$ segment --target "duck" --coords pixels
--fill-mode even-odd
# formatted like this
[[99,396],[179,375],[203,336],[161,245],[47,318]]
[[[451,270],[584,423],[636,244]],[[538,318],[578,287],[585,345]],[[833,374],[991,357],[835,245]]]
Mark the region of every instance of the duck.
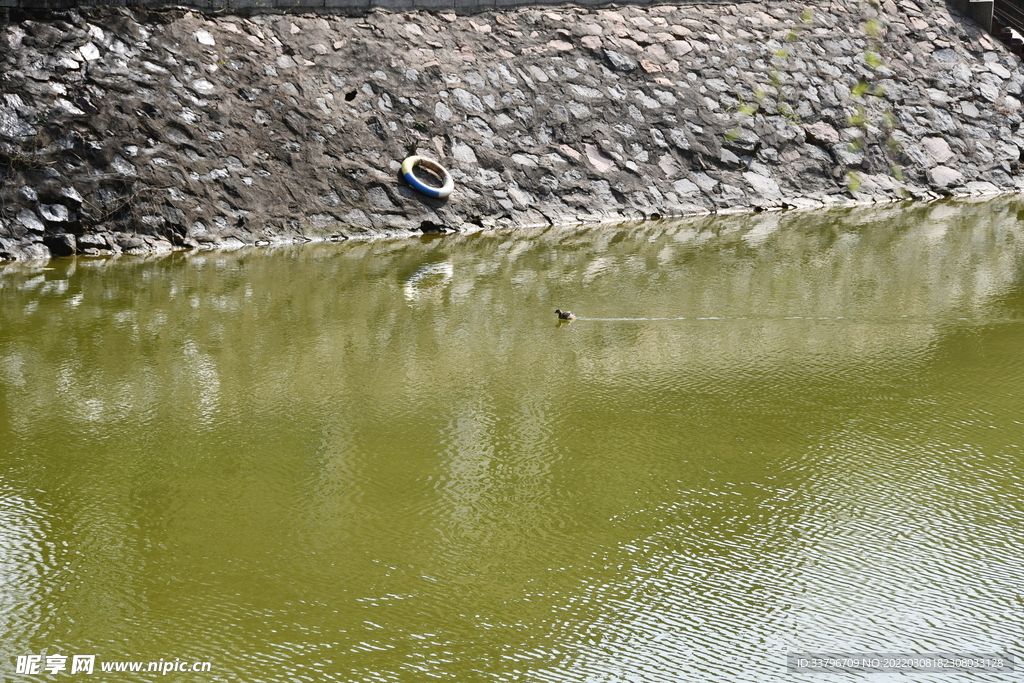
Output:
[[573,320],[577,317],[570,311],[563,311],[559,309],[555,310],[557,317],[561,320]]

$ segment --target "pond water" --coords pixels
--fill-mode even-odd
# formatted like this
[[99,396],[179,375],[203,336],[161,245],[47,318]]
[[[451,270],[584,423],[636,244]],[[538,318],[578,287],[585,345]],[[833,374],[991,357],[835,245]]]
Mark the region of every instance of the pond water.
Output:
[[[153,258],[83,259],[0,269],[0,680],[16,679],[17,656],[94,654],[96,662],[209,661],[206,673],[102,673],[109,681],[787,681],[786,652],[1021,652],[1024,637],[1024,228],[1017,200],[693,220],[591,229],[554,229]],[[572,309],[580,319],[558,325],[554,308]],[[919,674],[914,680],[953,680],[946,674]]]

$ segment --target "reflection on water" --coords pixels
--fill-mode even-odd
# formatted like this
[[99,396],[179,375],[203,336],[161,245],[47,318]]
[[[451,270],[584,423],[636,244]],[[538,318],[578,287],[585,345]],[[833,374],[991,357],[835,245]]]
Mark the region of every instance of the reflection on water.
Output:
[[[1024,385],[1024,238],[1013,199],[988,202],[667,222],[598,230],[548,230],[152,259],[84,260],[0,269],[0,622],[0,678],[13,676],[13,656],[34,653],[98,653],[100,660],[208,659],[216,681],[578,681],[783,680],[786,651],[891,652],[1016,650],[1024,637],[1021,565],[1024,497],[1020,387]],[[558,326],[554,308],[571,308],[581,319]],[[157,680],[149,674],[112,674],[108,680]]]

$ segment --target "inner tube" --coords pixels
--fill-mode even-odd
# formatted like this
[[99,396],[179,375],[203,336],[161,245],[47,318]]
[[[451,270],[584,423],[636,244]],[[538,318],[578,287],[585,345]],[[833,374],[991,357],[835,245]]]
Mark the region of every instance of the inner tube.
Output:
[[[454,188],[454,182],[448,171],[440,163],[418,156],[410,156],[404,160],[401,170],[406,182],[417,191],[427,196],[437,198],[446,198],[451,195]],[[414,175],[413,170],[418,165],[436,174],[442,178],[443,184],[439,189],[425,184]]]

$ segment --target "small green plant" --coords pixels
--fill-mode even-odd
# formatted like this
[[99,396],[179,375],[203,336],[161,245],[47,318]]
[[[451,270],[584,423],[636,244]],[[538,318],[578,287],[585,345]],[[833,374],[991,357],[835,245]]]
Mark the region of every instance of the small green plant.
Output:
[[852,193],[856,193],[860,188],[862,184],[862,179],[860,174],[855,171],[849,171],[847,175],[847,188]]
[[866,110],[863,106],[858,105],[855,113],[848,118],[848,126],[865,128],[867,124],[867,115]]

